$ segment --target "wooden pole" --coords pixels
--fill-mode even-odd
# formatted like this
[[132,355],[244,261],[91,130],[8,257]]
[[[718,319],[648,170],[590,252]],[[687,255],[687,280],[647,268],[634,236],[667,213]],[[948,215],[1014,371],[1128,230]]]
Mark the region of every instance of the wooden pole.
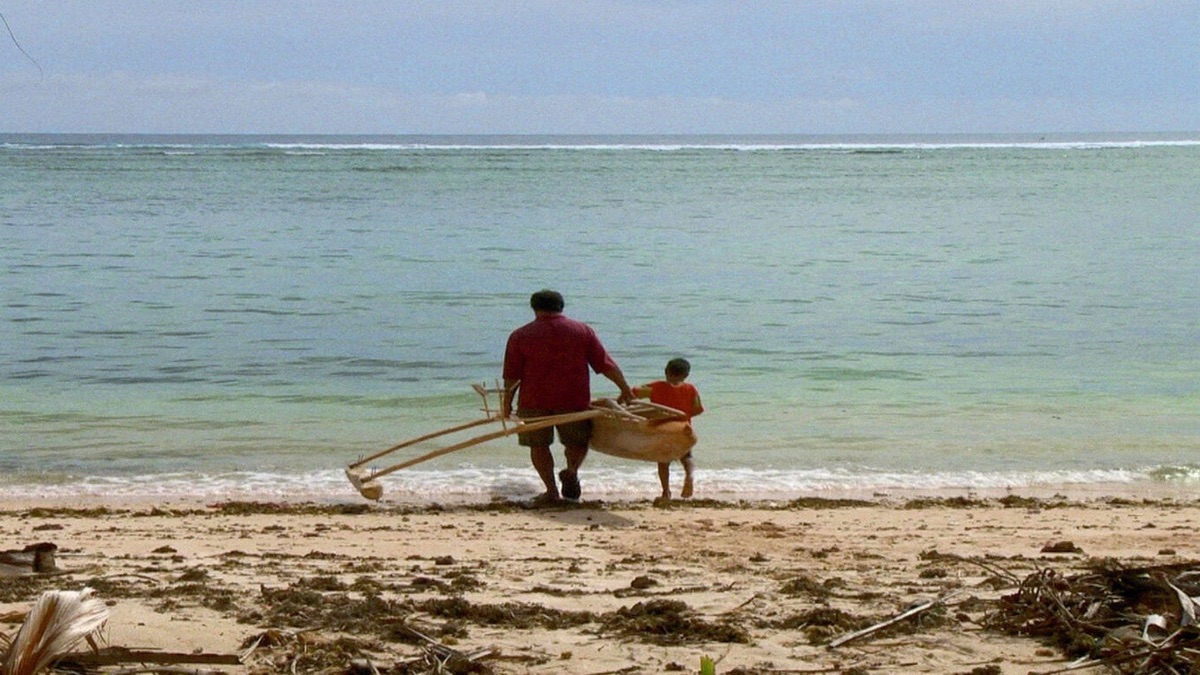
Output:
[[434,432],[402,442],[365,458],[359,460],[349,465],[348,469],[354,469],[364,465],[374,460],[396,451],[425,441],[485,424],[497,421],[497,417],[486,417],[486,418],[470,422]]
[[[513,434],[530,432],[549,427],[590,419],[605,413],[600,410],[588,410],[577,412],[531,419],[515,426],[474,437],[453,445],[431,451],[422,455],[376,471],[362,478],[364,482],[371,481],[394,472],[450,453]],[[430,438],[450,433],[450,430],[429,435]],[[468,428],[482,422],[469,425],[465,425],[461,428]],[[483,421],[496,421],[492,419]]]

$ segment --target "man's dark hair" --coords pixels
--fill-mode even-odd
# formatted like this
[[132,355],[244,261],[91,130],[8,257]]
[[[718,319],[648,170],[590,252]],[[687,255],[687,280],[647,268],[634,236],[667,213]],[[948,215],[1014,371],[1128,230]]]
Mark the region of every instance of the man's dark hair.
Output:
[[531,294],[530,304],[533,310],[537,311],[558,312],[562,312],[565,306],[563,296],[558,292],[546,289]]
[[690,365],[689,361],[683,358],[673,358],[667,364],[665,370],[667,374],[683,377],[687,377],[690,372]]

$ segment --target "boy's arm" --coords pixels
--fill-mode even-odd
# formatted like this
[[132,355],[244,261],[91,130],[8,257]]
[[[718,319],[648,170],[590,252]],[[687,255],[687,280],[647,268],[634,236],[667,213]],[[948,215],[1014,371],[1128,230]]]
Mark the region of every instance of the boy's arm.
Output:
[[694,417],[703,413],[704,409],[699,392],[693,388],[694,394],[694,398],[692,406],[693,410],[691,416]]
[[642,399],[650,398],[652,391],[650,384],[645,384],[633,388],[632,390],[635,398]]

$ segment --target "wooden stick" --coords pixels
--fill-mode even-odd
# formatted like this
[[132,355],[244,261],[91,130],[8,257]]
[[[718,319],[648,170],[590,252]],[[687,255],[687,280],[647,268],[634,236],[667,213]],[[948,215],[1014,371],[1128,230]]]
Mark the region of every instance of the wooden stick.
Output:
[[[453,445],[431,451],[425,454],[373,472],[360,480],[364,482],[371,481],[399,470],[469,447],[517,433],[526,433],[553,426],[590,419],[605,414],[600,410],[589,410],[530,419],[523,423],[494,432],[480,435]],[[436,437],[450,431],[436,433],[429,437]],[[473,424],[462,427],[476,426]]]
[[607,415],[637,422],[645,421],[645,418],[634,413],[622,406],[613,402],[611,406],[598,406],[593,403],[593,409],[602,410]]
[[487,417],[420,436],[400,443],[362,459],[349,465],[348,469],[354,469],[393,452],[425,441],[485,424],[496,421],[497,417]]
[[668,406],[647,401],[637,401],[636,406],[643,406],[663,412],[675,417],[681,418],[685,418],[686,414],[682,411]]
[[940,603],[941,599],[935,599],[916,606],[892,618],[863,629],[850,633],[830,642],[827,646],[828,649],[833,649],[847,642],[872,633],[894,624],[902,620],[927,610]]
[[347,470],[352,470],[393,452],[441,436],[461,431],[497,420],[504,422],[499,410],[493,412],[489,404],[489,393],[498,393],[503,397],[508,392],[500,387],[498,381],[495,390],[488,390],[485,384],[473,383],[472,388],[483,398],[483,406],[484,418],[407,440],[348,465]]
[[178,664],[236,665],[243,663],[242,658],[235,654],[165,652],[147,649],[130,649],[118,647],[111,647],[92,653],[69,654],[63,657],[62,661],[97,667],[127,663],[146,663],[173,665]]

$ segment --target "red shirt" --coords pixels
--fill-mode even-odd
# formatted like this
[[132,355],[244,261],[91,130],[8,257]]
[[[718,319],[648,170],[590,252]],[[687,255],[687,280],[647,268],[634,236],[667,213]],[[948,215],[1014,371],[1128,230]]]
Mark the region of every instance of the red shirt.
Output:
[[561,314],[540,315],[533,321],[513,331],[508,340],[504,359],[503,376],[504,380],[519,380],[518,409],[571,411],[588,409],[591,401],[589,367],[599,374],[616,367],[616,363],[607,352],[593,329],[585,323],[571,319]]
[[699,403],[699,394],[697,388],[690,383],[685,382],[675,385],[665,381],[654,381],[648,385],[651,389],[650,400],[654,403],[670,407],[685,413],[688,419],[703,412],[703,408]]

